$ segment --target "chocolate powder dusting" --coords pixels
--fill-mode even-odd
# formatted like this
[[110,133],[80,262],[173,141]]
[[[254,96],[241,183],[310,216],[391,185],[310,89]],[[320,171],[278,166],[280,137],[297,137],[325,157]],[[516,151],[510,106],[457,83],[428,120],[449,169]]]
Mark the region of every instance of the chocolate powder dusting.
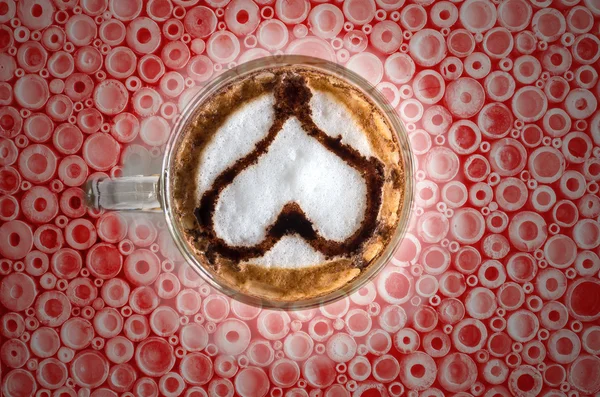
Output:
[[[384,182],[383,164],[375,158],[366,159],[355,149],[342,143],[340,139],[329,136],[318,128],[311,117],[310,101],[312,94],[304,77],[300,75],[287,73],[279,75],[274,91],[275,97],[275,120],[266,137],[256,144],[255,149],[219,175],[210,190],[205,193],[194,213],[205,236],[210,242],[212,252],[234,261],[246,261],[250,259],[263,256],[285,235],[299,235],[311,246],[328,258],[337,257],[348,257],[362,248],[364,242],[370,238],[377,226],[377,220],[381,204],[382,189]],[[249,247],[236,247],[228,244],[215,233],[213,221],[216,205],[221,193],[236,177],[248,167],[256,164],[261,156],[265,154],[287,120],[294,116],[299,120],[306,133],[317,140],[325,147],[358,171],[366,181],[367,197],[365,216],[358,230],[343,242],[328,240],[320,235],[297,203],[288,203],[282,210],[273,224],[269,226],[264,240],[259,244]]]

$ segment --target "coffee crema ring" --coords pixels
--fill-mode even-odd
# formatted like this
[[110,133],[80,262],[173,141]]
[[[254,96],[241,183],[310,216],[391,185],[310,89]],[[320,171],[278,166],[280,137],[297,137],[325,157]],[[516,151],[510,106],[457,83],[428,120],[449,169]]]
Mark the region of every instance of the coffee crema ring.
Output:
[[[201,233],[209,240],[213,251],[233,261],[243,261],[262,256],[272,248],[283,236],[297,234],[316,250],[322,253],[328,258],[336,256],[347,256],[361,249],[362,245],[373,233],[378,224],[377,220],[381,204],[381,197],[384,180],[383,164],[374,157],[366,159],[356,150],[350,146],[342,143],[340,137],[335,138],[326,134],[316,126],[311,117],[312,112],[309,105],[312,94],[303,76],[286,73],[279,75],[274,91],[275,97],[275,121],[266,137],[256,144],[255,149],[219,175],[216,179],[211,189],[204,193],[199,205],[194,212],[201,228]],[[301,123],[304,131],[359,172],[365,180],[367,188],[367,203],[364,218],[359,228],[348,238],[341,242],[326,239],[320,235],[299,205],[295,202],[286,204],[273,224],[268,227],[266,238],[259,244],[250,247],[229,245],[215,233],[213,220],[215,209],[220,193],[245,169],[257,163],[260,157],[265,154],[287,120],[294,115]]]

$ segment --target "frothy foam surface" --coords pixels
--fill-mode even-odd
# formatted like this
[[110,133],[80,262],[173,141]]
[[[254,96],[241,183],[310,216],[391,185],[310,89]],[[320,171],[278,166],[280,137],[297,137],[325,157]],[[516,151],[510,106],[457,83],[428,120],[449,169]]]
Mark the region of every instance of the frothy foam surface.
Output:
[[[315,139],[308,136],[297,119],[293,117],[288,120],[267,151],[259,160],[257,164],[250,167],[238,175],[231,184],[224,189],[217,203],[214,220],[216,234],[231,246],[250,246],[261,243],[265,238],[267,227],[275,222],[284,205],[295,201],[302,209],[322,236],[330,240],[344,241],[359,227],[363,219],[366,205],[366,185],[360,173],[324,147]],[[287,262],[287,258],[281,257],[281,263]]]
[[199,163],[201,170],[198,174],[198,198],[211,187],[216,177],[235,161],[251,152],[255,147],[256,143],[266,136],[274,120],[275,113],[274,109],[275,97],[271,94],[266,94],[254,99],[241,108],[231,114],[203,152]]
[[312,114],[312,118],[316,125],[325,133],[333,137],[341,136],[341,142],[350,146],[359,151],[365,157],[370,157],[373,155],[371,147],[366,135],[362,130],[344,105],[336,101],[331,94],[313,89],[313,96],[310,103]]
[[[216,235],[232,246],[252,246],[264,240],[267,228],[274,222],[285,204],[295,202],[300,206],[319,233],[328,240],[343,241],[358,229],[363,219],[366,205],[366,183],[359,172],[307,134],[297,119],[293,117],[288,120],[267,151],[256,164],[243,171],[222,192],[216,206],[214,220]],[[258,141],[266,136],[274,118],[274,96],[269,94],[258,97],[230,115],[203,153],[198,174],[198,199],[212,184],[218,175],[237,160],[252,151]],[[354,148],[366,157],[370,157],[372,152],[368,139],[345,106],[328,93],[312,89],[313,95],[311,101],[312,119],[319,128],[332,137],[341,137],[341,142]],[[254,259],[250,263],[271,267],[276,266],[294,268],[312,266],[323,261],[323,255],[316,251],[301,238],[284,238],[262,257]]]
[[275,244],[263,257],[252,260],[253,263],[267,268],[279,267],[282,268],[299,268],[318,265],[325,261],[324,255],[316,251],[301,238],[294,236],[285,236]]

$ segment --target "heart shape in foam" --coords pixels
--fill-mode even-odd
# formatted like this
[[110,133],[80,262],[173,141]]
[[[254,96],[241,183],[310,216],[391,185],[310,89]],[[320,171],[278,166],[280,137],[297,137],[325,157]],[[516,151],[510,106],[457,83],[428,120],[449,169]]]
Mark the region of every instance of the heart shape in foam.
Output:
[[279,215],[286,206],[297,204],[312,222],[314,227],[321,236],[330,240],[343,241],[350,236],[360,225],[363,219],[366,207],[366,185],[360,173],[322,145],[315,139],[306,135],[298,119],[294,117],[288,119],[267,150],[258,160],[257,164],[245,169],[222,191],[217,202],[214,218],[215,231],[224,241],[233,246],[252,246],[260,243],[265,239],[268,227],[274,223]]
[[366,158],[357,150],[341,141],[341,136],[333,137],[323,132],[312,119],[310,100],[313,94],[302,77],[287,76],[275,86],[275,121],[266,136],[256,143],[254,150],[240,159],[216,177],[211,188],[204,192],[195,214],[206,236],[211,240],[214,251],[233,260],[246,260],[263,256],[283,237],[289,235],[301,236],[312,248],[328,257],[347,256],[360,249],[363,242],[370,237],[376,228],[383,183],[383,165],[374,157]]

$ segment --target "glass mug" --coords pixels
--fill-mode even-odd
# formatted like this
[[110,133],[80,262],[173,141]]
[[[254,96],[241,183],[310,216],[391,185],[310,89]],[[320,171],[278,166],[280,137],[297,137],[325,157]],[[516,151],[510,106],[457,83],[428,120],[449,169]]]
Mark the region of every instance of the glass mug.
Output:
[[[412,156],[406,132],[395,111],[375,88],[358,75],[339,65],[321,59],[303,56],[284,55],[264,58],[242,64],[222,74],[200,91],[188,104],[176,121],[173,131],[166,145],[161,171],[159,175],[96,179],[89,181],[85,188],[88,205],[94,208],[103,208],[109,210],[163,211],[166,218],[166,223],[176,245],[183,257],[203,278],[211,287],[244,303],[268,308],[291,309],[305,309],[329,303],[354,292],[375,276],[389,260],[403,237],[407,228],[412,205],[413,193],[413,173]],[[299,301],[287,302],[274,301],[240,291],[224,282],[210,267],[202,265],[199,260],[191,251],[183,237],[183,231],[173,214],[174,208],[171,195],[171,169],[178,145],[194,118],[195,110],[201,107],[203,103],[215,93],[235,80],[264,69],[298,65],[305,66],[320,72],[338,77],[357,88],[375,104],[386,116],[397,137],[405,171],[405,191],[401,217],[389,243],[379,258],[357,277],[341,288],[320,296]]]

